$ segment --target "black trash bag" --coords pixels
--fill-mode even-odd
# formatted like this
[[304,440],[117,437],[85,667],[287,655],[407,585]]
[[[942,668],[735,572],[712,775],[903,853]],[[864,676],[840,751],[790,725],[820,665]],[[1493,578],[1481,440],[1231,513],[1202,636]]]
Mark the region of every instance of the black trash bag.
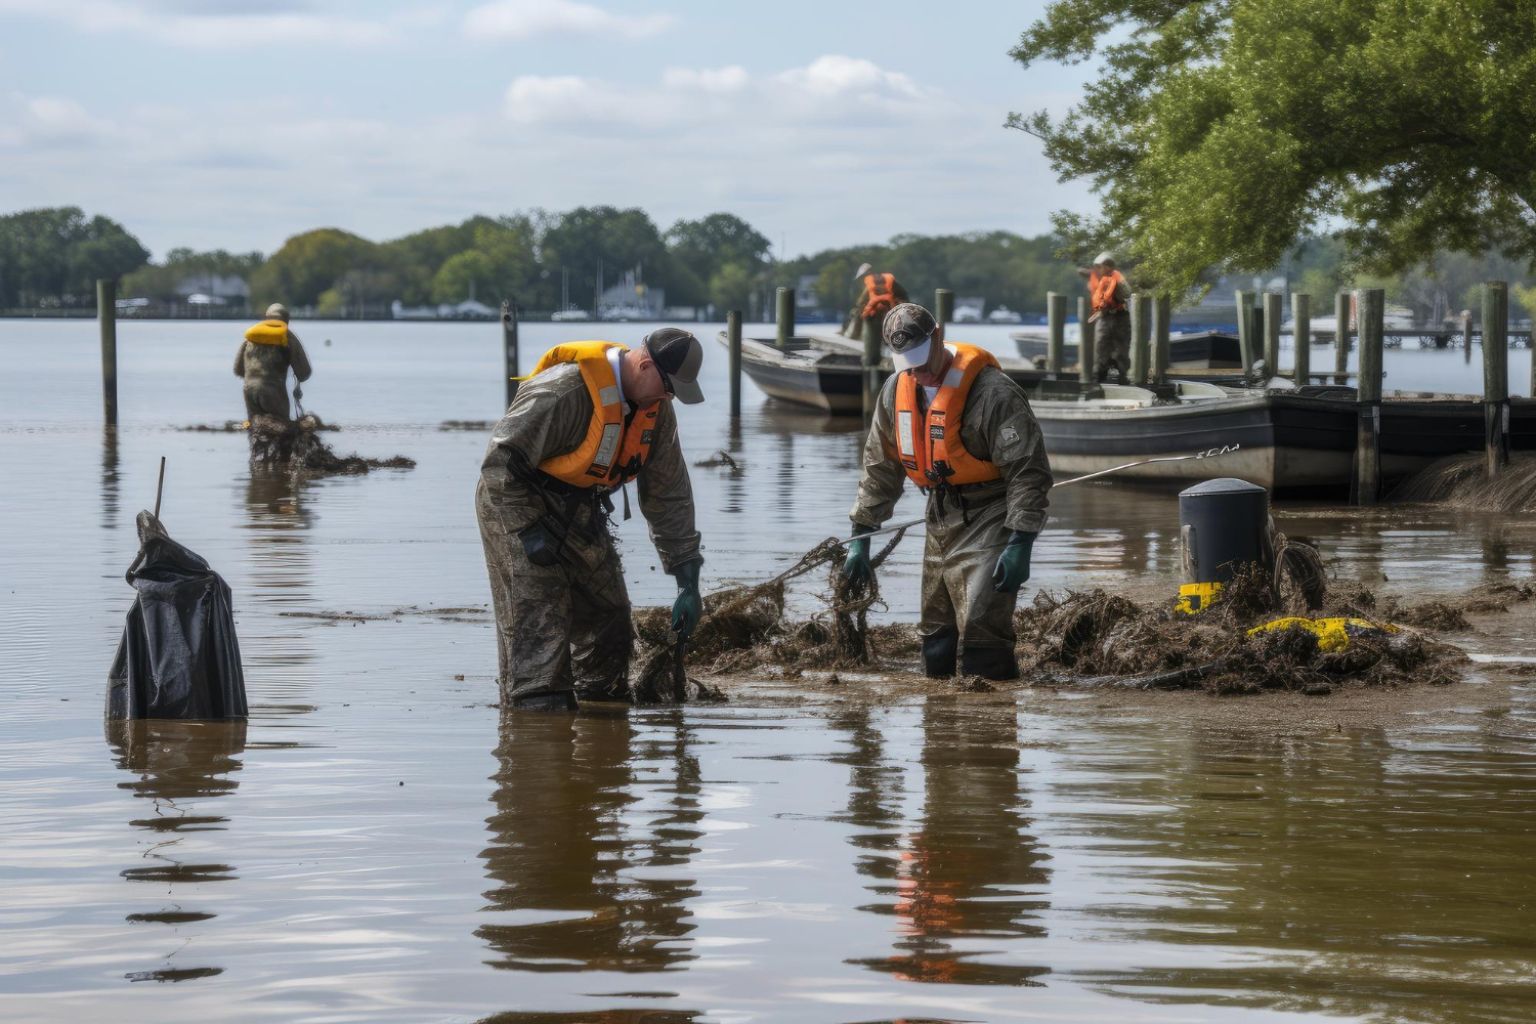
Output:
[[150,718],[190,720],[245,719],[247,706],[239,648],[232,615],[231,589],[203,558],[170,538],[158,519],[148,511],[141,511],[136,519],[141,548],[125,577],[139,594],[128,614],[123,636],[110,672],[106,709],[107,720]]

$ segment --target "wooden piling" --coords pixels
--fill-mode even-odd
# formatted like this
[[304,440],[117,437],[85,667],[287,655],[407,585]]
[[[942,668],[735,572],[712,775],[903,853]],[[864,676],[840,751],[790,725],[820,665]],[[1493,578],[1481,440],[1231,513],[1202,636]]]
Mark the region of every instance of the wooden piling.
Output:
[[882,344],[879,332],[866,324],[863,354],[861,363],[863,374],[863,392],[862,411],[866,426],[873,422],[881,384],[879,378],[879,368],[882,352]]
[[943,325],[950,323],[953,319],[954,303],[954,294],[951,289],[937,288],[935,294],[934,316],[937,323]]
[[1293,326],[1293,343],[1294,351],[1292,379],[1297,388],[1306,386],[1310,381],[1311,314],[1310,295],[1306,293],[1293,292],[1291,297]]
[[735,419],[740,418],[741,410],[742,317],[740,310],[730,310],[727,315],[728,364],[730,418]]
[[1253,336],[1253,322],[1252,313],[1254,301],[1253,292],[1238,290],[1235,294],[1235,300],[1242,372],[1246,375],[1251,368],[1255,357],[1255,340]]
[[116,311],[117,279],[98,279],[96,283],[102,369],[103,403],[105,422],[108,426],[117,426],[118,420]]
[[1348,358],[1350,346],[1351,302],[1351,293],[1344,291],[1336,292],[1335,312],[1336,316],[1335,345],[1335,384],[1344,385],[1348,383]]
[[1171,296],[1164,294],[1156,297],[1153,307],[1152,327],[1151,362],[1152,381],[1156,384],[1166,384],[1170,358],[1171,315],[1172,315]]
[[1131,296],[1130,306],[1131,322],[1131,343],[1129,383],[1138,387],[1147,381],[1150,358],[1151,315],[1152,300],[1150,295],[1136,293]]
[[[1473,344],[1473,320],[1471,310],[1466,308],[1461,314],[1462,332],[1462,341],[1464,356],[1464,364],[1470,364]],[[1533,380],[1536,380],[1536,358],[1533,358]],[[1533,396],[1536,396],[1536,391],[1533,391]]]
[[1054,292],[1047,292],[1047,319],[1048,335],[1046,365],[1047,372],[1054,377],[1060,377],[1063,359],[1065,322],[1067,314],[1067,296]]
[[516,396],[519,382],[515,379],[520,371],[519,346],[519,324],[515,301],[511,300],[504,300],[501,305],[500,314],[502,329],[504,353],[504,375],[506,379],[506,404],[509,408]]
[[1490,281],[1484,287],[1482,317],[1482,347],[1484,363],[1484,388],[1486,471],[1490,478],[1498,476],[1509,461],[1508,310],[1508,284],[1502,281]]
[[1268,376],[1272,378],[1280,377],[1280,329],[1282,318],[1282,297],[1279,293],[1265,292],[1262,298],[1262,331],[1264,359]]
[[1351,503],[1359,505],[1374,505],[1380,496],[1380,426],[1384,321],[1384,289],[1368,289],[1357,292],[1359,328],[1359,359],[1357,385],[1357,435],[1354,469],[1351,484]]
[[794,334],[794,290],[787,287],[779,287],[776,291],[775,316],[776,334],[776,347],[782,351],[788,349],[790,341]]
[[1089,323],[1090,307],[1088,297],[1078,297],[1078,317],[1080,329],[1079,352],[1079,380],[1084,384],[1095,384],[1094,368],[1095,358],[1094,325]]

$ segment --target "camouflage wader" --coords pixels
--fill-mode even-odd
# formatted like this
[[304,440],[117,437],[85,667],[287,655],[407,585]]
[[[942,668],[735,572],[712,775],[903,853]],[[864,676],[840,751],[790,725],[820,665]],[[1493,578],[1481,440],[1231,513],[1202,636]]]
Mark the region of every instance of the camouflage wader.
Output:
[[992,501],[970,505],[964,513],[950,501],[939,519],[929,515],[922,571],[920,632],[925,674],[936,678],[954,675],[979,675],[992,679],[1018,678],[1013,617],[1018,594],[994,592],[992,576],[997,560],[1011,532],[1003,523],[1009,507],[1005,495],[999,494]]
[[514,698],[573,691],[585,699],[626,699],[633,634],[630,604],[619,555],[604,518],[590,502],[579,502],[558,565],[543,567],[529,561],[519,537],[490,498],[483,480],[476,489],[476,510],[491,584],[497,638],[499,687],[502,709],[511,709]]
[[311,374],[307,357],[297,339],[290,337],[289,345],[270,345],[242,342],[234,366],[236,375],[243,379],[243,393],[248,419],[253,420],[258,414],[272,416],[287,422],[291,419],[287,381],[290,366],[300,382],[307,380]]
[[1131,331],[1130,314],[1128,310],[1115,311],[1105,310],[1094,323],[1094,339],[1095,354],[1094,379],[1101,383],[1106,381],[1110,365],[1114,365],[1118,373],[1118,381],[1123,384],[1134,383],[1129,380]]

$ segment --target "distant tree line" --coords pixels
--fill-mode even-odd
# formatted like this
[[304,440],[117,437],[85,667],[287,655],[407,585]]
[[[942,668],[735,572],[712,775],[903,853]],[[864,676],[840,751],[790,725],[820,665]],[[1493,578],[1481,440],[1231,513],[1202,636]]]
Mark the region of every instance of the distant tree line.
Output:
[[[158,263],[121,224],[71,207],[0,215],[0,309],[94,305],[94,280],[121,276],[120,297],[145,297],[158,305],[178,301],[188,282],[233,276],[249,284],[251,308],[278,301],[323,315],[386,315],[392,300],[414,305],[458,302],[471,296],[491,306],[512,298],[525,310],[592,309],[599,280],[611,285],[630,270],[649,286],[665,288],[668,305],[741,309],[750,315],[771,316],[771,290],[812,277],[818,307],[835,316],[845,312],[855,292],[854,271],[864,261],[897,275],[917,300],[926,302],[938,286],[1027,313],[1043,313],[1048,290],[1076,294],[1081,285],[1073,263],[1061,254],[1076,249],[1058,236],[1026,237],[1003,231],[934,236],[899,234],[886,243],[834,248],[775,263],[768,238],[740,218],[724,212],[677,222],[663,232],[643,210],[596,206],[555,214],[540,211],[497,217],[481,216],[378,243],[333,227],[293,235],[273,254],[173,249]],[[1259,273],[1320,297],[1343,287],[1386,286],[1390,302],[1411,307],[1422,320],[1478,304],[1477,287],[1490,277],[1513,281],[1517,316],[1536,308],[1536,287],[1522,286],[1523,266],[1497,257],[1437,254],[1390,278],[1365,277],[1347,260],[1345,243],[1331,238],[1308,238],[1292,248],[1280,264]]]

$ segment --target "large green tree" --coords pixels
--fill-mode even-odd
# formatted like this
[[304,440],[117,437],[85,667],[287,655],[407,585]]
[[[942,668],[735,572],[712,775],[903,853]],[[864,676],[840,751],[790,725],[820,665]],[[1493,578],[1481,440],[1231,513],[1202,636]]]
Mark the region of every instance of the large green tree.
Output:
[[1130,252],[1144,283],[1177,290],[1194,286],[1212,271],[1263,269],[1278,264],[1300,236],[1340,228],[1352,258],[1377,272],[1403,271],[1444,248],[1479,252],[1491,248],[1536,258],[1536,0],[1054,0],[1011,53],[1020,63],[1098,61],[1097,74],[1078,104],[1062,117],[1013,115],[1009,123],[1043,139],[1046,156],[1064,179],[1085,179],[1100,196],[1096,217],[1058,216],[1058,226],[1076,257],[1106,243]]
[[119,278],[143,265],[150,253],[118,223],[101,215],[88,218],[77,206],[28,210],[0,217],[0,306],[34,306],[46,303],[85,305],[94,304],[94,282],[99,278]]
[[251,284],[253,304],[260,306],[272,301],[281,301],[291,306],[309,306],[317,303],[323,293],[335,290],[343,277],[352,272],[369,272],[385,269],[390,263],[389,255],[373,242],[340,229],[321,228],[293,236],[254,274]]

